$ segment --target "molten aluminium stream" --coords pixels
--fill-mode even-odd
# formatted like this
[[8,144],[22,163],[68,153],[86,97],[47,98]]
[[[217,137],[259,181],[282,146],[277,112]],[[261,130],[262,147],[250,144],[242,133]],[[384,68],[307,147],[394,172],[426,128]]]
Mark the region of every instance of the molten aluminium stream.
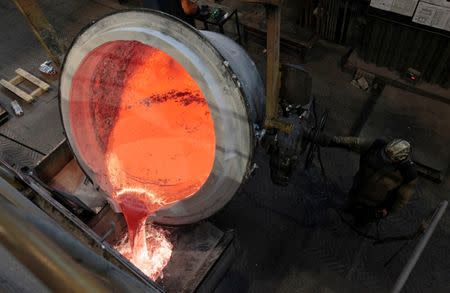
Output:
[[196,82],[182,66],[170,56],[160,50],[136,41],[121,41],[108,42],[94,49],[85,57],[73,76],[69,109],[72,133],[77,144],[79,153],[84,161],[89,162],[98,184],[120,206],[128,225],[128,238],[117,247],[129,259],[152,279],[158,278],[170,258],[172,247],[161,228],[145,225],[146,219],[157,210],[192,195],[198,191],[208,178],[213,166],[215,155],[215,137],[213,121],[205,97]]

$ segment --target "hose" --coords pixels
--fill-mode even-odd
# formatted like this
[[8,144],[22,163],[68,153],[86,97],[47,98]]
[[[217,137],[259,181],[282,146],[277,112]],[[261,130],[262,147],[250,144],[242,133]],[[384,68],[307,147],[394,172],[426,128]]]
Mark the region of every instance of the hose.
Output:
[[325,111],[322,115],[319,124],[317,118],[316,103],[314,98],[312,101],[312,111],[314,119],[314,126],[311,132],[312,139],[310,141],[308,146],[308,150],[305,162],[305,169],[309,169],[311,166],[314,159],[316,152],[321,169],[322,177],[326,177],[325,169],[323,163],[321,156],[321,150],[320,146],[317,142],[317,139],[324,129],[328,118],[328,111]]

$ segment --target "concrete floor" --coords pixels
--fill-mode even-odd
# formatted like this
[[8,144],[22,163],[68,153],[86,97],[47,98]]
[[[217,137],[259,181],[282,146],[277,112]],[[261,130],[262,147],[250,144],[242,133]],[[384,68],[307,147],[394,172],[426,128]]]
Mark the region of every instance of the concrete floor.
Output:
[[[260,151],[255,158],[259,168],[228,205],[211,219],[220,229],[236,229],[243,253],[219,285],[218,292],[385,292],[392,286],[413,248],[415,242],[409,244],[390,266],[383,268],[383,264],[401,244],[397,243],[374,246],[369,241],[359,237],[339,220],[332,208],[342,204],[358,164],[358,156],[345,151],[328,149],[322,151],[328,180],[324,182],[317,168],[305,171],[300,168],[296,173],[290,186],[281,188],[273,185],[269,177],[268,157]],[[308,53],[306,68],[311,72],[313,79],[313,94],[317,99],[320,111],[328,110],[330,115],[326,131],[342,135],[351,134],[366,104],[370,101],[370,95],[350,85],[352,76],[341,71],[339,65],[341,57],[347,52],[348,48],[321,42]],[[57,82],[52,81],[53,89],[32,105],[24,105],[25,117],[12,119],[19,121],[20,129],[8,127],[8,123],[0,128],[1,132],[29,144],[39,152],[24,149],[19,157],[13,154],[20,146],[6,139],[0,138],[1,157],[21,165],[34,164],[63,137],[57,106]],[[19,66],[37,75],[37,66],[47,58],[20,15],[10,1],[1,1],[0,6],[0,28],[14,27],[14,30],[1,29],[0,36],[6,45],[0,46],[0,78],[11,78],[15,68]],[[449,292],[450,255],[447,251],[450,244],[450,213],[447,212],[410,278],[404,292]],[[70,41],[81,28],[99,16],[112,12],[118,7],[115,1],[102,0],[94,1],[82,0],[78,1],[40,0],[49,19],[64,38]],[[441,201],[450,197],[450,175],[446,173],[445,180],[439,185],[421,178],[417,194],[407,208],[397,215],[390,217],[380,225],[381,235],[397,235],[414,230],[423,217]],[[446,115],[450,108],[445,104],[436,104],[425,98],[420,102],[427,105],[427,113],[445,113],[440,116],[417,113],[415,107],[409,107],[407,119],[415,125],[432,125],[438,128],[432,139],[439,140],[448,124],[432,120]],[[393,124],[392,116],[384,113],[397,112],[399,101],[408,101],[408,95],[402,95],[396,103],[379,102],[381,109],[370,114],[372,133],[383,133],[386,126]],[[264,46],[251,41],[246,48],[264,76]],[[297,53],[283,50],[281,60],[295,63],[300,60]],[[0,102],[8,106],[11,96],[6,91],[0,89]],[[440,159],[443,165],[448,166],[448,149]],[[428,135],[417,139],[418,144],[431,139]],[[30,115],[38,122],[33,124],[26,122]],[[0,272],[0,280],[9,275]]]

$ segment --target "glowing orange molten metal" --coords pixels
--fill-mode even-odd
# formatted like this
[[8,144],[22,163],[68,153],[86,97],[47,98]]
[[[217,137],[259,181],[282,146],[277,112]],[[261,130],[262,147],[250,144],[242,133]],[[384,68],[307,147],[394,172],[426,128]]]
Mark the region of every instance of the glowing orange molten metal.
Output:
[[215,137],[213,121],[205,98],[196,82],[178,62],[162,51],[135,41],[116,41],[103,44],[92,51],[84,58],[73,78],[70,101],[70,114],[71,130],[81,159],[91,169],[95,182],[119,204],[127,222],[129,232],[130,252],[125,248],[127,244],[121,243],[118,249],[151,278],[156,279],[170,258],[172,247],[164,232],[153,226],[147,226],[147,237],[145,226],[146,219],[157,210],[177,201],[188,197],[198,191],[208,178],[214,162],[215,152]]
[[132,250],[128,234],[117,244],[115,248],[139,268],[148,276],[153,280],[155,280],[162,276],[162,271],[167,264],[171,256],[173,247],[167,237],[168,233],[163,229],[155,226],[147,225],[143,225],[139,228],[135,238],[135,243],[138,243],[143,246]]

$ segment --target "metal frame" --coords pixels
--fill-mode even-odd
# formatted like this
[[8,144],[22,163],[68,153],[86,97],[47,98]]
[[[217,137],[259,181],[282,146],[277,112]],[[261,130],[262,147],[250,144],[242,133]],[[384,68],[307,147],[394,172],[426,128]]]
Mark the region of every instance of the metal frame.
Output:
[[[151,292],[162,292],[161,288],[149,279],[108,245],[100,242],[99,237],[80,221],[36,185],[32,188],[35,202],[30,201],[11,184],[1,177],[0,182],[0,242],[40,279],[53,291],[64,291],[69,287],[81,292],[93,290],[100,292],[110,292],[113,288],[125,292],[134,292],[142,290],[147,290]],[[13,181],[23,189],[27,187],[24,183],[26,179],[3,162],[0,162],[0,166],[8,171],[7,180]],[[51,213],[57,218],[52,219],[44,211]],[[36,200],[41,205],[35,205]],[[108,261],[115,261],[115,265]],[[63,230],[61,226],[70,231]],[[123,265],[127,263],[128,267]],[[104,280],[108,280],[105,284]]]

